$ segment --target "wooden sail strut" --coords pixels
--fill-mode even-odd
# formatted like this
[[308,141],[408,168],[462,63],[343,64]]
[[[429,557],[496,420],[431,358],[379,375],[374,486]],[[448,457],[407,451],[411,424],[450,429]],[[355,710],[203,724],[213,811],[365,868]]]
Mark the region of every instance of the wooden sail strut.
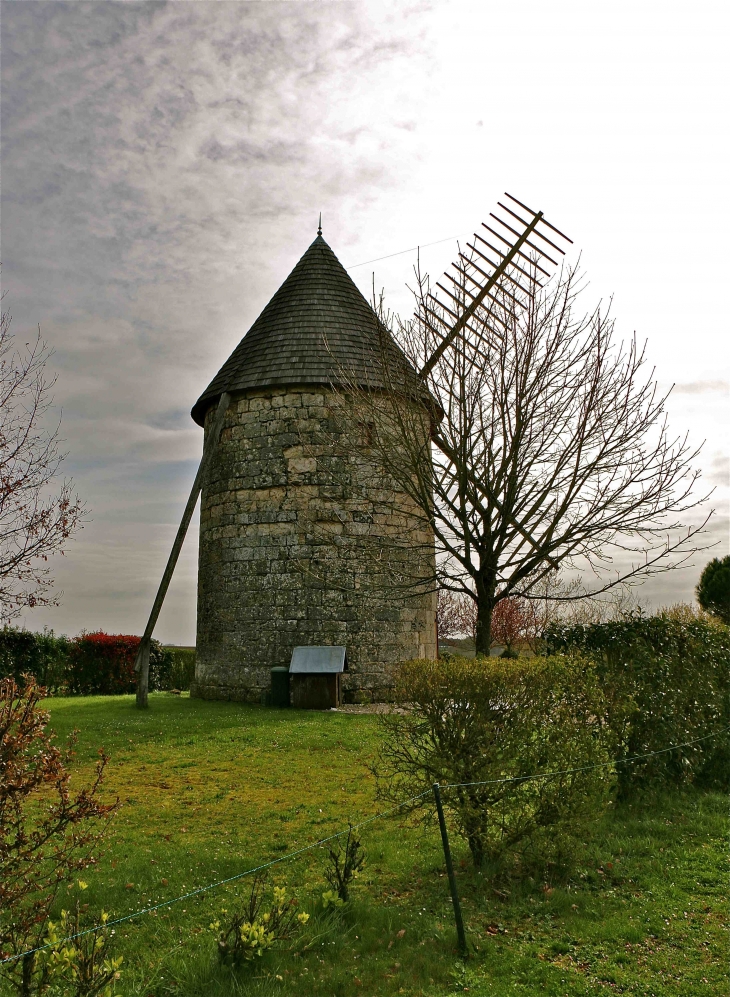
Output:
[[135,660],[135,670],[138,674],[136,704],[138,708],[146,708],[148,704],[149,672],[149,660],[151,637],[161,609],[202,487],[214,454],[217,449],[226,412],[231,400],[231,395],[225,392],[221,395],[201,460],[168,560]]
[[[501,251],[475,232],[475,239],[483,243],[497,255],[498,261],[494,262],[473,244],[468,244],[474,253],[493,269],[491,274],[460,252],[459,257],[467,266],[454,265],[454,269],[476,287],[474,291],[467,288],[462,280],[450,274],[445,275],[455,284],[456,296],[439,282],[435,285],[450,298],[458,308],[463,308],[463,292],[467,294],[471,302],[459,314],[431,295],[431,299],[455,321],[452,326],[423,302],[423,309],[446,328],[439,344],[420,371],[421,378],[426,380],[448,348],[452,346],[464,329],[474,332],[469,321],[486,299],[497,300],[491,291],[496,287],[519,307],[521,300],[503,286],[505,279],[531,298],[537,289],[544,286],[536,277],[517,263],[518,256],[529,262],[530,266],[549,277],[549,271],[538,264],[538,259],[545,259],[556,265],[556,261],[541,247],[531,241],[530,236],[540,239],[564,255],[564,251],[536,227],[541,222],[568,242],[572,241],[547,221],[541,211],[535,212],[507,193],[508,198],[532,216],[531,222],[523,219],[504,203],[498,202],[500,207],[524,227],[521,233],[495,214],[489,216],[517,239],[513,242],[485,223],[483,227],[504,244],[506,249]],[[487,482],[475,481],[476,489],[493,504],[532,547],[538,549],[537,542],[524,525],[506,512]],[[436,441],[446,456],[455,461],[455,455],[444,439],[436,437]],[[509,269],[513,269],[528,279],[529,285],[526,289],[517,277],[512,276]],[[471,268],[483,278],[483,282],[471,274],[467,268]],[[547,554],[546,560],[556,569],[558,564]],[[532,258],[524,252],[523,247],[530,247],[533,251]],[[500,339],[500,334],[492,330]]]

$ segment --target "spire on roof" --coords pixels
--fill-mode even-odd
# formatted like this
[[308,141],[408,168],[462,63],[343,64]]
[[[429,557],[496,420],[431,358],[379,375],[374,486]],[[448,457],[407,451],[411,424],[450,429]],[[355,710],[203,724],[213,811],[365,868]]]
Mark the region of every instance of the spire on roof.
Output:
[[322,216],[320,211],[319,217],[318,230],[317,232],[318,236],[322,236]]
[[392,369],[408,380],[417,377],[360,291],[324,239],[318,235],[194,406],[192,418],[202,426],[207,408],[215,404],[223,391],[238,392],[276,385],[327,385],[353,381],[364,386],[383,388],[387,383],[381,370],[385,350]]

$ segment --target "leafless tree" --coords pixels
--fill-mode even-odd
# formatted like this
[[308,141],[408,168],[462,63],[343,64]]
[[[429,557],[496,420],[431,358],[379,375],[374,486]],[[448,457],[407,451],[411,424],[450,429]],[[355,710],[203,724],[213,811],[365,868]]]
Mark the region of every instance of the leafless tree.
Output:
[[476,606],[473,599],[447,589],[439,588],[438,593],[436,616],[437,632],[439,640],[447,640],[451,638],[473,638],[476,624]]
[[[422,379],[414,389],[398,375],[385,392],[348,384],[349,408],[373,428],[358,457],[411,498],[419,520],[411,535],[430,527],[435,537],[437,576],[431,583],[475,601],[477,653],[489,653],[493,608],[506,598],[578,600],[680,565],[695,551],[701,526],[686,527],[683,516],[708,498],[696,494],[697,471],[691,467],[697,453],[685,438],[672,438],[666,422],[665,403],[635,337],[626,344],[616,341],[613,318],[601,305],[585,313],[580,305],[586,286],[577,269],[566,267],[543,290],[517,297],[504,282],[477,308],[471,307],[459,335],[443,350],[444,330],[473,301],[466,282],[447,307],[432,295],[428,280],[417,271],[415,318],[405,323],[384,313],[381,302],[375,304],[380,318]],[[546,593],[545,580],[560,568],[583,576],[579,590]],[[390,546],[412,544],[406,530]],[[385,559],[381,537],[379,559]]]
[[48,377],[47,368],[50,351],[39,332],[28,343],[17,345],[10,330],[11,316],[3,310],[0,328],[0,620],[6,621],[19,615],[23,609],[57,603],[52,591],[53,582],[47,563],[52,554],[61,553],[66,542],[80,525],[84,510],[69,481],[64,481],[54,489],[53,485],[65,455],[59,449],[59,424],[48,430],[46,419],[52,400],[51,392],[56,379]]

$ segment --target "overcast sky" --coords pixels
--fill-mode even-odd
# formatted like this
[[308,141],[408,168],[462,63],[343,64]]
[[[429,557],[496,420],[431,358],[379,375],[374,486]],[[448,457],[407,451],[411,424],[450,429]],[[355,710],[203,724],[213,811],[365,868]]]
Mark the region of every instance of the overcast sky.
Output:
[[[429,272],[439,274],[506,189],[572,236],[591,281],[586,304],[613,295],[619,335],[645,338],[662,387],[677,383],[668,406],[671,428],[705,444],[699,463],[706,485],[714,485],[716,554],[728,551],[727,343],[728,141],[727,6],[718,2],[562,2],[480,3],[32,2],[2,3],[2,280],[16,333],[24,335],[38,324],[53,350],[68,472],[91,511],[86,527],[54,566],[63,605],[26,614],[25,625],[73,634],[86,629],[141,633],[197,466],[203,435],[188,416],[191,406],[315,236],[321,210],[325,237],[367,296],[373,271],[390,307],[409,313],[408,291],[417,244]],[[197,520],[190,534],[155,635],[174,643],[194,643]],[[691,567],[648,582],[639,593],[650,605],[690,599],[706,554]]]

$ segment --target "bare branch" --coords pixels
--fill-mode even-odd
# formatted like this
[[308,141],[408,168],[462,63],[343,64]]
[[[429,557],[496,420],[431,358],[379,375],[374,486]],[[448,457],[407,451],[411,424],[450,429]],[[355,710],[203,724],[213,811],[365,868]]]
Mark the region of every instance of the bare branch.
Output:
[[3,311],[0,326],[0,618],[6,621],[18,615],[25,608],[56,603],[47,561],[55,553],[62,553],[66,542],[80,526],[84,510],[69,481],[64,481],[54,495],[52,487],[65,456],[59,449],[59,424],[49,430],[45,426],[55,380],[47,376],[47,363],[51,352],[39,333],[22,349],[15,346],[10,329],[11,316]]

